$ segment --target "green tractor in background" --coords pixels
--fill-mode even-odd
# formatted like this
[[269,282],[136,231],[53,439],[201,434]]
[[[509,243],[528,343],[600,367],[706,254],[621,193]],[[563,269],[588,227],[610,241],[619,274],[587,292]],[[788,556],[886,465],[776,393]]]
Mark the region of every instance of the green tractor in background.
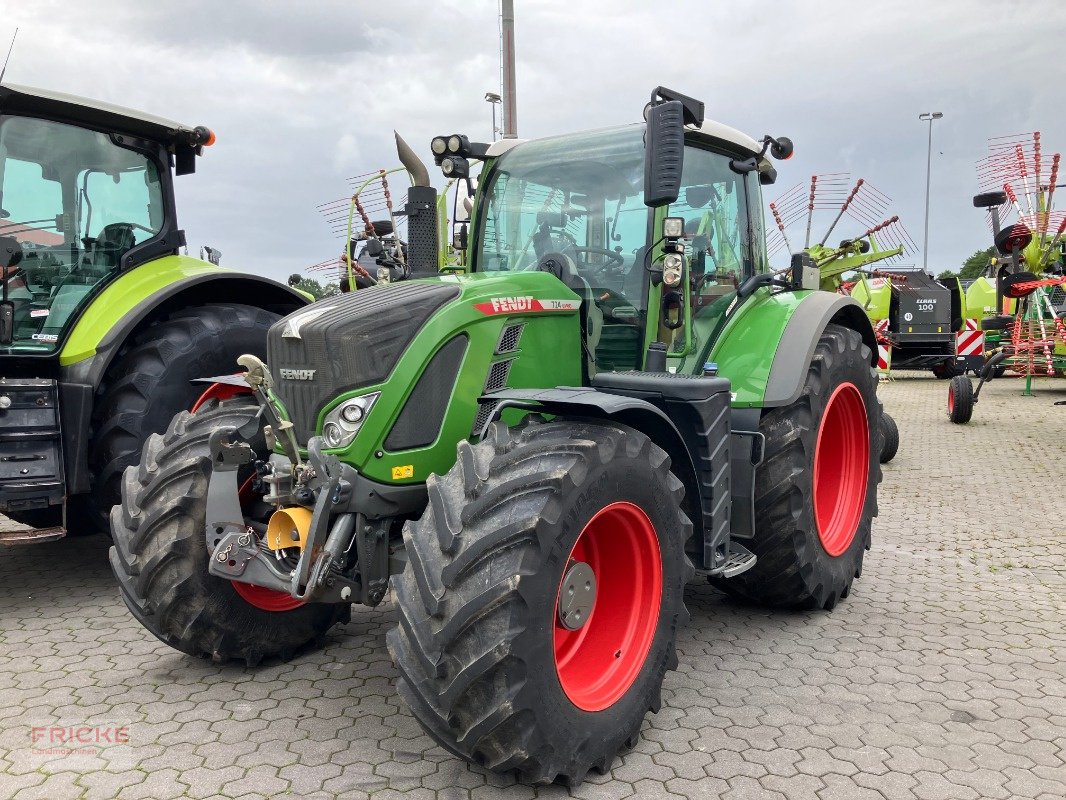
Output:
[[77,517],[77,533],[106,528],[110,507],[119,500],[121,474],[137,460],[147,435],[163,431],[175,413],[191,407],[206,387],[191,382],[198,377],[234,372],[234,358],[246,352],[265,353],[267,330],[278,318],[306,304],[305,297],[272,280],[226,270],[213,263],[179,255],[186,239],[176,220],[173,176],[194,172],[197,155],[215,139],[212,132],[78,97],[12,85],[0,85],[0,434],[0,512],[31,529],[0,533],[0,543],[43,542],[64,536],[70,519]]
[[[140,465],[125,471],[122,503],[113,509],[111,562],[130,612],[160,640],[185,653],[254,663],[317,642],[358,603],[377,606],[391,590],[399,613],[387,643],[400,673],[399,691],[423,727],[448,751],[492,771],[517,771],[524,781],[581,781],[589,769],[608,770],[619,748],[636,743],[645,713],[659,710],[664,673],[677,667],[676,636],[688,619],[682,594],[695,573],[743,600],[772,606],[829,610],[849,595],[870,544],[881,472],[875,336],[862,307],[851,297],[820,291],[818,276],[799,259],[787,271],[768,271],[760,189],[777,175],[767,156],[788,157],[792,143],[767,136],[761,142],[704,117],[704,103],[658,87],[640,124],[536,140],[476,143],[459,134],[434,138],[431,150],[445,175],[465,182],[473,159],[484,163],[470,219],[465,272],[380,285],[318,302],[271,327],[267,362],[242,356],[248,393],[177,415],[165,434],[149,437]],[[438,266],[440,225],[427,169],[410,153],[402,156],[414,179],[406,203],[408,262],[415,273]]]

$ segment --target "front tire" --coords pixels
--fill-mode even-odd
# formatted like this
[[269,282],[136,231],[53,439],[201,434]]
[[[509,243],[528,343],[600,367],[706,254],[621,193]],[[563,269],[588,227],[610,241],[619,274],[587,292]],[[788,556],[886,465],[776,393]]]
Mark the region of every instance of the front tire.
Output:
[[849,594],[853,580],[861,574],[864,551],[870,547],[872,518],[877,514],[877,485],[880,481],[881,407],[876,395],[877,380],[870,366],[870,353],[857,332],[831,323],[819,338],[800,397],[790,405],[765,410],[759,426],[765,437],[765,456],[757,470],[755,490],[755,539],[744,544],[758,556],[754,567],[730,579],[712,578],[713,585],[748,601],[776,607],[819,608],[829,610]]
[[[388,634],[388,646],[401,674],[398,690],[425,729],[446,749],[473,763],[498,772],[517,771],[525,782],[580,782],[591,767],[606,772],[620,747],[635,745],[644,715],[658,710],[664,673],[676,667],[675,637],[687,618],[682,589],[692,571],[683,547],[693,527],[680,508],[684,487],[670,471],[669,457],[641,433],[615,424],[557,419],[548,423],[532,420],[512,431],[497,422],[480,444],[459,443],[457,462],[445,476],[428,480],[429,504],[423,518],[404,527],[409,564],[393,581],[400,625]],[[584,619],[570,616],[571,589],[590,591],[594,581],[594,600]]]
[[122,501],[111,510],[113,545],[110,550],[110,562],[129,610],[139,622],[161,641],[182,652],[218,661],[243,660],[250,666],[267,657],[288,658],[298,649],[322,639],[331,626],[350,619],[350,604],[278,604],[273,612],[265,600],[253,604],[246,593],[252,586],[240,593],[231,581],[208,574],[209,553],[205,535],[208,483],[212,468],[207,442],[211,432],[222,426],[241,427],[255,418],[259,406],[249,397],[206,404],[194,414],[183,412],[175,417],[164,435],[154,434],[147,439],[140,465],[128,468],[123,476]]

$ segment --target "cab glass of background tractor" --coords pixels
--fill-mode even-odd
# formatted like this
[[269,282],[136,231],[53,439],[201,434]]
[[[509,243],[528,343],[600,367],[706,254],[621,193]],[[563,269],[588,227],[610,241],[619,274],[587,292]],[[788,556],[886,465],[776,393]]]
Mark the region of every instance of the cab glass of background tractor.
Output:
[[117,137],[79,127],[28,117],[7,116],[0,118],[0,236],[13,237],[22,248],[21,262],[5,269],[3,295],[14,307],[13,337],[8,349],[17,352],[54,350],[76,313],[120,266],[123,256],[136,246],[158,235],[163,226],[165,211],[159,168],[151,156],[116,143]]
[[[750,241],[761,241],[758,224],[751,226],[749,208],[761,209],[757,178],[731,170],[730,161],[737,157],[690,141],[686,146],[679,198],[669,206],[648,209],[644,201],[645,146],[643,125],[526,142],[497,159],[488,176],[474,261],[475,271],[551,271],[585,299],[586,329],[598,371],[641,368],[648,341],[669,341],[671,355],[680,356],[693,346],[691,320],[709,335],[716,334],[739,284],[764,265],[762,251],[753,252]],[[678,286],[665,286],[658,278],[662,260],[661,218],[682,217],[689,266]],[[681,305],[682,312],[660,313],[667,301]]]

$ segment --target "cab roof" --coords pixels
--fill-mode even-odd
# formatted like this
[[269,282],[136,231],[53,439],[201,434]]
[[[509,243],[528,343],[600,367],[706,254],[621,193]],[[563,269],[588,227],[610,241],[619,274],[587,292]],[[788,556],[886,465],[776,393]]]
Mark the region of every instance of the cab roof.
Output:
[[[752,156],[758,156],[762,150],[762,145],[753,138],[734,128],[711,120],[707,120],[700,126],[686,126],[686,133],[695,134],[700,138],[706,139],[710,143],[723,143],[739,149]],[[494,141],[488,148],[487,156],[491,157],[501,155],[516,146],[528,140],[513,138]]]
[[46,116],[89,125],[107,130],[115,130],[170,145],[182,141],[186,141],[195,128],[168,119],[104,102],[59,92],[13,84],[0,84],[0,112],[8,113],[15,112]]

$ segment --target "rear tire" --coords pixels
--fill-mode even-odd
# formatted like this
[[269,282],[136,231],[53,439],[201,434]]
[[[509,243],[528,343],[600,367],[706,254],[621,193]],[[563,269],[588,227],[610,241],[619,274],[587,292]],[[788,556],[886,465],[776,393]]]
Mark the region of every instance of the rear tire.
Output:
[[[755,492],[755,539],[743,543],[758,556],[754,567],[731,579],[711,578],[713,585],[745,600],[769,606],[830,609],[849,594],[853,580],[860,576],[864,551],[870,547],[872,518],[877,514],[877,485],[880,481],[881,407],[876,395],[877,378],[870,367],[870,353],[857,332],[831,323],[819,338],[800,398],[788,406],[766,409],[759,426],[766,439],[764,460],[757,469]],[[816,481],[816,466],[820,461],[819,439],[823,432],[829,437],[822,477]]]
[[[239,659],[251,666],[266,657],[288,658],[298,649],[323,639],[330,626],[350,619],[350,604],[306,604],[288,611],[267,611],[245,600],[230,581],[208,574],[209,550],[205,539],[206,493],[212,468],[207,444],[210,433],[222,426],[241,427],[256,416],[258,405],[248,397],[218,402],[212,401],[193,414],[183,412],[175,417],[164,435],[154,434],[148,438],[140,464],[124,472],[121,503],[111,510],[113,545],[110,550],[110,564],[120,584],[123,600],[140,623],[163,642],[180,651],[218,661]],[[263,443],[251,443],[261,453],[265,451]]]
[[[580,782],[591,767],[605,773],[621,746],[635,746],[646,711],[658,711],[664,672],[677,666],[674,638],[687,619],[682,590],[692,571],[683,547],[693,528],[680,508],[684,487],[670,471],[669,457],[641,433],[615,424],[558,419],[546,423],[535,419],[512,431],[497,422],[480,444],[459,443],[457,462],[445,476],[429,478],[429,504],[422,518],[404,527],[408,565],[393,581],[400,625],[388,634],[388,646],[401,674],[398,690],[422,725],[443,747],[469,761],[497,772],[517,771],[525,782]],[[595,606],[577,631],[564,629],[557,604],[563,576],[587,561],[596,577]],[[611,547],[575,547],[616,512],[623,523],[607,527]],[[641,543],[643,557],[620,558],[633,543]]]
[[890,462],[894,458],[898,451],[899,441],[899,433],[898,428],[893,418],[885,411],[881,416],[881,425],[883,441],[880,453],[879,462],[883,464]]
[[115,360],[108,372],[94,406],[89,454],[92,488],[88,501],[90,521],[106,531],[111,507],[120,501],[123,470],[137,463],[148,435],[165,431],[176,413],[189,409],[205,388],[192,383],[194,379],[237,372],[237,357],[248,352],[265,358],[267,331],[279,315],[255,307],[235,304],[213,304],[180,310],[146,328]]
[[949,419],[956,424],[965,424],[971,420],[974,404],[973,393],[973,387],[969,378],[965,376],[954,377],[949,385],[947,411]]

